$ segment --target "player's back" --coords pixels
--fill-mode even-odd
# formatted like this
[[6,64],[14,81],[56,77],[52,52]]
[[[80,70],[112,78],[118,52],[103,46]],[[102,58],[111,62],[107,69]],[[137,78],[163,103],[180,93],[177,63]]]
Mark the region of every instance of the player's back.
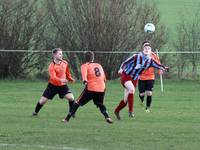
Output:
[[81,66],[81,72],[83,81],[87,81],[87,89],[90,91],[100,92],[104,92],[105,88],[105,80],[106,80],[104,71],[101,65],[97,63],[93,63],[93,62],[91,63],[86,63]]

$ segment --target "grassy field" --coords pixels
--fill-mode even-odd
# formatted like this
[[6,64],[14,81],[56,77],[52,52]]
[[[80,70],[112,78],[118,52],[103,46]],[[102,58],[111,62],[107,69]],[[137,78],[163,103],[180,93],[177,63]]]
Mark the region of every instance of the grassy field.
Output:
[[166,0],[151,0],[156,3],[160,12],[160,16],[163,22],[165,22],[174,32],[176,28],[174,28],[177,23],[180,19],[181,16],[179,15],[182,13],[188,18],[190,18],[192,13],[193,13],[199,8],[200,4],[200,0]]
[[[36,81],[0,81],[0,150],[58,150],[62,149],[69,150],[190,150],[199,149],[200,133],[199,105],[200,107],[199,95],[200,83],[195,81],[180,81],[164,80],[164,93],[160,92],[159,80],[155,87],[153,106],[151,113],[146,113],[140,106],[138,96],[135,96],[135,110],[136,116],[134,119],[128,118],[128,110],[124,109],[121,114],[123,118],[120,122],[114,117],[113,110],[123,96],[122,88],[118,81],[109,81],[107,84],[107,91],[105,103],[111,116],[114,120],[114,124],[111,125],[106,123],[101,115],[92,102],[88,103],[85,107],[80,108],[77,113],[77,117],[68,124],[61,123],[61,119],[66,115],[67,102],[60,100],[57,97],[43,108],[37,118],[33,118],[31,114],[43,90],[46,86],[46,82]],[[78,83],[70,86],[77,98],[83,87]]]
[[[171,49],[173,48],[172,43],[175,39],[176,41],[177,32],[176,34],[177,27],[177,23],[179,23],[181,18],[181,14],[185,14],[184,15],[189,21],[191,20],[194,13],[195,12],[199,9],[200,5],[200,0],[152,0],[150,1],[155,2],[157,6],[160,13],[161,21],[161,22],[165,23],[166,26],[168,30],[169,38],[169,39],[168,43],[164,49],[170,48]],[[149,0],[145,0],[149,2],[150,2]]]

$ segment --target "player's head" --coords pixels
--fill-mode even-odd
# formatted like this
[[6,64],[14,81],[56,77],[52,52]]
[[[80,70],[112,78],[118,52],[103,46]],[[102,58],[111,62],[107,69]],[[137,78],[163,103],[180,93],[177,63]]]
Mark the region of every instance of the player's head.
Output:
[[89,51],[85,52],[85,61],[88,62],[93,62],[94,60],[94,53],[92,51]]
[[151,53],[151,45],[150,41],[144,41],[142,44],[142,50],[145,55],[150,55]]
[[63,50],[59,48],[56,48],[52,49],[53,60],[54,59],[58,61],[61,61],[63,56],[62,51]]

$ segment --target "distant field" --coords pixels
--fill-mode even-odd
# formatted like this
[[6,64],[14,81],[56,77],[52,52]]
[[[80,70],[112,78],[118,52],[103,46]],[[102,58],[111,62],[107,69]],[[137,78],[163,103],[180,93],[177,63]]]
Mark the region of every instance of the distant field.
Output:
[[[180,15],[181,13],[185,15],[190,21],[191,16],[196,10],[200,8],[200,0],[151,0],[151,1],[156,3],[160,12],[160,16],[163,23],[165,23],[169,31],[169,41],[168,45],[172,48],[171,43],[173,39],[174,41],[176,34],[177,23],[180,21]],[[148,0],[147,0],[148,2],[150,1]]]
[[[53,101],[48,103],[41,111],[38,118],[32,118],[31,114],[43,90],[46,86],[46,82],[37,81],[0,81],[0,150],[62,150],[60,149],[69,150],[194,150],[199,149],[200,133],[200,128],[199,105],[200,107],[199,95],[200,83],[196,81],[180,81],[164,80],[164,93],[160,92],[159,80],[156,83],[152,111],[151,113],[146,113],[139,105],[138,95],[135,96],[135,109],[136,117],[133,119],[128,118],[127,109],[124,109],[121,114],[123,118],[121,121],[116,120],[113,114],[113,110],[122,97],[123,93],[122,88],[118,81],[109,81],[107,85],[107,91],[105,103],[114,121],[113,125],[107,124],[96,108],[91,102],[84,107],[78,110],[76,118],[71,120],[67,125],[60,122],[66,113],[66,102],[60,100],[56,97]],[[84,87],[78,83],[74,85],[69,85],[74,92],[76,98]]]

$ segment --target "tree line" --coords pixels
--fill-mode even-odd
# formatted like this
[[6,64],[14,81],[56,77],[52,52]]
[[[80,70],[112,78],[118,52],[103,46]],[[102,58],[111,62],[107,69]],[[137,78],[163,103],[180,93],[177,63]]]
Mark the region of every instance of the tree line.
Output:
[[[57,47],[70,51],[84,51],[89,50],[94,51],[125,51],[129,52],[136,51],[140,51],[142,42],[147,39],[152,41],[152,45],[153,49],[159,49],[167,43],[168,36],[166,27],[160,20],[159,12],[155,4],[149,4],[148,2],[136,0],[51,0],[0,0],[0,49],[5,50],[47,50]],[[32,75],[46,74],[45,71],[51,57],[49,53],[17,53],[6,52],[0,52],[0,78],[23,78]],[[175,49],[179,51],[192,50],[199,50],[199,43],[198,39],[200,28],[198,21],[194,19],[193,26],[191,22],[190,31],[187,24],[187,31],[182,24],[178,30],[178,38],[174,44]],[[96,60],[102,64],[107,74],[107,79],[114,79],[118,77],[117,73],[120,63],[126,58],[128,54],[109,54],[96,54]],[[78,79],[80,76],[79,68],[82,61],[82,53],[66,53],[66,57],[70,64],[73,73]],[[185,55],[179,55],[175,67],[177,68],[179,77],[182,78],[184,69],[187,65],[183,59],[186,60]],[[187,56],[187,61],[191,63],[193,67],[192,72],[195,77],[197,73],[198,55],[194,55]],[[148,34],[143,31],[143,26],[149,22],[153,22],[156,27],[156,32],[152,34]],[[162,55],[162,61],[167,64],[172,57],[168,55]],[[180,22],[185,25],[189,22]],[[199,30],[196,34],[195,30]]]

